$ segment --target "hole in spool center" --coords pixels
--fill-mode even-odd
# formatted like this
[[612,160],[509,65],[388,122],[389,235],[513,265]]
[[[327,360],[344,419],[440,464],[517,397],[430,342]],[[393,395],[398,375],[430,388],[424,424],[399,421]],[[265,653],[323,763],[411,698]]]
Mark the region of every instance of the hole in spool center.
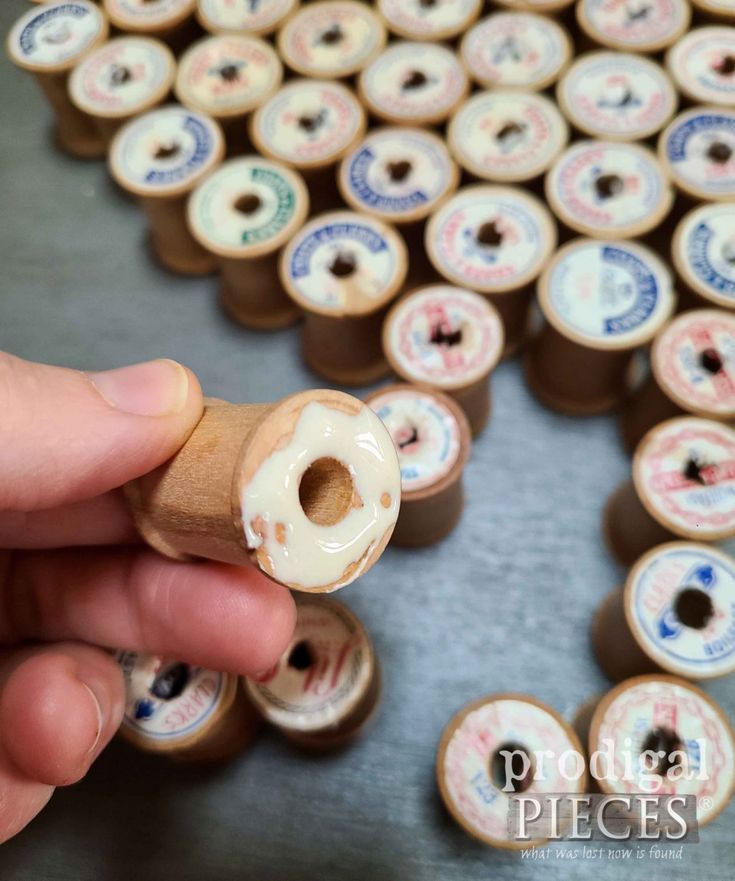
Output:
[[672,753],[683,751],[683,745],[677,733],[669,729],[658,727],[651,730],[645,738],[641,748],[641,754],[649,751],[653,752],[664,753],[664,755],[646,757],[645,765],[647,766],[646,770],[656,773],[663,777],[667,775],[670,769],[679,765],[681,761],[681,756],[672,757]]
[[308,133],[312,133],[318,129],[324,122],[326,117],[326,112],[321,109],[318,113],[310,115],[305,114],[299,117],[297,124],[303,130]]
[[405,90],[412,90],[424,87],[428,82],[428,78],[425,73],[415,68],[414,70],[410,71],[403,83],[402,88]]
[[679,621],[685,626],[699,630],[704,629],[708,624],[714,615],[714,607],[710,596],[699,588],[689,587],[679,592],[674,603],[674,612]]
[[349,252],[338,252],[329,266],[329,271],[335,276],[339,278],[347,277],[351,275],[355,272],[357,265],[356,258]]
[[652,10],[650,5],[642,5],[635,7],[630,6],[626,7],[626,13],[629,21],[634,21],[646,19]]
[[315,660],[314,654],[310,645],[307,640],[302,640],[293,646],[288,658],[288,665],[293,668],[300,671],[306,670],[314,664]]
[[707,155],[710,160],[717,164],[726,164],[732,156],[733,151],[731,147],[723,142],[717,141],[711,144],[707,152]]
[[324,457],[314,461],[302,475],[299,487],[299,500],[305,514],[312,523],[322,526],[332,526],[340,522],[348,513],[352,506],[354,489],[351,474],[346,466],[334,458]]
[[262,206],[262,200],[256,194],[248,193],[238,197],[234,204],[235,210],[244,215],[251,215],[258,211]]
[[324,31],[319,39],[320,42],[326,45],[333,45],[341,42],[344,36],[343,32],[339,24],[335,22],[328,30]]
[[595,182],[595,186],[599,199],[605,199],[610,198],[621,193],[624,188],[623,180],[616,174],[606,174],[598,177]]
[[153,154],[153,158],[160,160],[170,159],[178,155],[181,150],[181,146],[177,142],[173,141],[167,144],[159,144]]
[[[524,746],[511,742],[501,744],[490,757],[490,777],[496,787],[504,791],[522,792],[528,789],[534,778],[534,770],[531,756]],[[501,753],[513,753],[509,758]],[[510,771],[511,778],[509,781],[507,771]]]
[[411,425],[407,425],[401,429],[397,436],[396,444],[400,450],[402,450],[416,443],[419,438],[417,426]]
[[437,324],[432,329],[430,337],[430,343],[438,345],[445,345],[450,347],[461,343],[463,334],[461,326],[455,330],[447,329],[441,324]]
[[503,232],[498,228],[497,221],[493,220],[484,223],[480,226],[476,234],[477,242],[482,245],[494,247],[500,245],[503,239]]
[[713,348],[709,348],[702,351],[700,355],[700,361],[701,365],[705,370],[714,375],[720,372],[723,368],[723,362],[718,352]]
[[128,67],[120,65],[114,64],[113,65],[110,72],[109,79],[110,85],[114,87],[122,85],[128,82],[132,79],[132,72]]
[[411,162],[407,160],[400,160],[388,162],[386,167],[391,181],[398,183],[403,182],[411,172],[413,167]]
[[182,663],[176,663],[166,668],[157,674],[150,688],[150,692],[156,697],[165,701],[173,700],[182,694],[189,682],[191,677],[191,670],[188,664]]
[[694,456],[690,456],[684,468],[683,473],[686,478],[702,485],[706,485],[706,482],[702,475],[702,471],[705,466],[698,461]]
[[427,9],[434,8],[437,4],[437,0],[419,0],[419,4],[422,8]]
[[729,76],[735,73],[735,55],[728,54],[712,64],[712,69],[721,75],[725,76]]
[[235,64],[224,64],[219,69],[219,75],[224,82],[233,82],[240,79],[240,68]]
[[496,132],[496,140],[503,142],[511,138],[522,135],[526,127],[525,125],[514,121],[508,121]]

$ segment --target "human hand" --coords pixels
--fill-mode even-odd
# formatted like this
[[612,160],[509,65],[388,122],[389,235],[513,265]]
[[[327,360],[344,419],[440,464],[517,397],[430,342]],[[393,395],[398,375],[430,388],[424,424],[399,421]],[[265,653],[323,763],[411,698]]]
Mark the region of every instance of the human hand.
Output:
[[254,568],[239,568],[211,562],[176,563],[142,548],[118,487],[165,462],[183,443],[202,414],[200,383],[191,372],[171,361],[156,361],[95,375],[35,364],[0,353],[0,843],[20,831],[46,804],[56,786],[78,782],[113,736],[122,718],[124,698],[121,672],[102,646],[157,653],[218,670],[257,675],[275,663],[285,649],[295,623],[295,605],[287,590],[266,579]]

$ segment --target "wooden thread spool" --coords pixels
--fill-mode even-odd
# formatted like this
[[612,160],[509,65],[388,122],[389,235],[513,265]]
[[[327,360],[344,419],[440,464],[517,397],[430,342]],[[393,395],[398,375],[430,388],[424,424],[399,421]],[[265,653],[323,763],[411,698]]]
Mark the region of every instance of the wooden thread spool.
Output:
[[124,717],[120,731],[121,737],[142,751],[166,755],[176,760],[196,762],[228,759],[249,746],[258,734],[260,719],[235,675],[212,671],[159,656],[120,650],[115,657],[124,675],[126,696]]
[[158,551],[176,559],[203,557],[241,565],[253,564],[274,580],[297,591],[330,592],[348,584],[370,569],[382,554],[397,519],[400,500],[400,470],[393,444],[385,427],[369,407],[347,394],[330,390],[313,390],[292,395],[275,404],[210,404],[187,442],[169,462],[127,486],[128,498],[141,536]]
[[672,246],[672,258],[677,274],[692,303],[701,306],[715,306],[731,310],[735,308],[735,204],[722,202],[701,205],[686,214],[678,224],[674,234]]
[[378,16],[367,4],[353,0],[325,0],[306,5],[289,18],[278,33],[277,47],[284,64],[298,75],[311,78],[332,79],[351,77],[366,67],[383,50],[387,37],[386,30]]
[[394,371],[404,381],[428,386],[446,393],[462,407],[468,419],[473,436],[479,434],[488,422],[491,408],[490,375],[498,362],[504,346],[503,324],[497,310],[481,295],[461,288],[439,284],[420,288],[406,295],[389,312],[383,327],[383,345],[386,357]]
[[425,219],[457,188],[459,172],[442,140],[430,131],[405,127],[385,127],[375,129],[342,161],[337,182],[344,201],[352,208],[398,226],[407,245],[409,254],[409,285],[418,285],[434,279],[435,275],[426,257],[424,246]]
[[76,66],[69,78],[69,95],[73,104],[92,119],[106,147],[110,145],[113,137],[127,120],[162,103],[171,90],[177,65],[174,56],[164,43],[148,37],[130,36],[112,39],[91,52]]
[[670,120],[676,111],[678,98],[670,78],[660,65],[646,57],[630,53],[597,50],[578,57],[561,78],[555,89],[558,105],[573,127],[584,136],[609,141],[638,141],[650,138],[660,131]]
[[[578,793],[586,792],[587,776],[583,769],[582,746],[570,725],[554,710],[532,697],[520,694],[502,693],[487,696],[468,704],[453,717],[444,730],[437,750],[436,771],[439,790],[445,806],[453,818],[469,835],[493,847],[510,850],[542,846],[547,839],[539,838],[523,841],[511,836],[508,825],[511,796],[522,793],[528,796],[550,792]],[[560,757],[571,752],[578,757],[577,766],[566,771]],[[540,774],[536,757],[542,753],[547,755]]]
[[729,0],[692,0],[692,6],[697,13],[709,20],[720,21],[732,24],[735,20],[735,9]]
[[680,192],[687,198],[697,201],[735,201],[735,110],[721,107],[695,107],[680,113],[664,130],[658,142],[659,157],[666,172]]
[[693,29],[683,36],[667,51],[666,66],[678,89],[688,103],[718,105],[735,107],[735,77],[732,72],[735,65],[735,30],[732,26],[712,25]]
[[55,139],[61,149],[77,158],[95,158],[104,155],[105,147],[90,119],[76,108],[68,96],[67,83],[70,72],[81,59],[107,38],[109,24],[97,6],[87,0],[59,2],[46,4],[41,8],[32,8],[17,20],[7,37],[7,51],[13,63],[32,74],[46,98],[55,116]]
[[246,327],[259,330],[272,330],[288,326],[299,320],[301,312],[283,292],[278,277],[278,257],[280,250],[302,225],[308,213],[309,199],[305,184],[298,173],[280,164],[254,155],[227,161],[195,189],[188,202],[188,222],[192,234],[202,247],[216,257],[221,270],[220,303],[232,319]]
[[569,138],[568,126],[553,102],[543,95],[505,89],[479,92],[471,96],[451,119],[447,132],[448,146],[455,159],[472,178],[497,183],[535,182],[552,164],[564,148]]
[[207,37],[195,43],[180,57],[174,90],[179,101],[187,107],[210,115],[221,124],[227,136],[230,152],[250,152],[246,124],[246,116],[274,95],[283,79],[283,67],[273,47],[258,37],[242,35],[217,35]]
[[302,350],[305,361],[314,372],[337,383],[363,386],[378,379],[390,372],[381,347],[381,326],[388,307],[402,286],[406,276],[408,258],[404,241],[392,227],[372,217],[347,211],[320,215],[305,225],[291,240],[281,255],[280,273],[283,286],[293,300],[304,312]]
[[105,11],[113,27],[122,33],[136,35],[153,37],[163,41],[177,51],[185,47],[197,34],[196,24],[194,16],[198,0],[102,0]]
[[[533,7],[534,11],[545,16],[563,15],[567,9],[571,6],[574,0],[532,0],[534,1],[522,5],[526,7]],[[497,5],[513,9],[517,9],[519,6],[518,0],[497,0]]]
[[691,795],[696,797],[698,823],[701,827],[711,822],[730,802],[735,782],[735,741],[731,727],[722,709],[699,688],[677,677],[659,674],[634,677],[616,686],[596,703],[589,702],[582,707],[575,724],[580,729],[585,729],[582,739],[590,758],[590,776],[603,793],[633,795],[650,794],[658,790],[667,795]]
[[674,542],[655,547],[635,563],[626,580],[624,587],[609,594],[597,610],[592,625],[592,644],[599,664],[609,678],[616,682],[642,673],[665,672],[695,680],[721,677],[735,672],[735,559],[707,545],[692,543]]
[[621,415],[621,432],[627,448],[632,451],[646,433],[656,424],[668,418],[686,413],[731,424],[735,422],[735,315],[712,309],[685,312],[672,320],[655,338],[651,352],[651,374],[626,403]]
[[720,423],[694,417],[678,417],[662,423],[649,431],[637,446],[633,459],[632,480],[622,484],[608,499],[603,518],[603,532],[613,554],[623,564],[630,565],[642,554],[659,543],[677,538],[703,542],[716,542],[735,537],[735,429]]
[[267,36],[280,28],[286,19],[299,6],[299,0],[271,0],[267,3],[254,3],[234,4],[229,0],[198,0],[196,14],[201,27],[212,34],[226,33],[231,34],[247,34],[257,36]]
[[439,2],[429,3],[424,0],[377,0],[377,11],[388,29],[393,35],[407,40],[436,42],[453,40],[461,36],[478,18],[483,6],[482,0],[461,0],[461,2],[448,4]]
[[524,366],[529,387],[544,405],[567,415],[592,415],[608,411],[620,403],[628,390],[628,373],[635,350],[649,342],[673,312],[674,302],[670,274],[662,262],[648,248],[633,242],[604,242],[578,238],[561,248],[540,278],[538,288],[539,304],[546,321],[528,346]]
[[579,28],[595,43],[613,50],[652,54],[662,51],[675,42],[688,30],[691,16],[691,8],[687,0],[655,0],[647,5],[647,13],[636,19],[627,4],[608,4],[603,0],[578,0],[576,7],[576,17]]
[[470,426],[460,406],[446,395],[410,384],[395,384],[379,389],[365,399],[385,424],[397,449],[402,478],[401,507],[398,521],[391,540],[393,544],[405,547],[419,547],[436,543],[452,532],[459,522],[464,505],[462,474],[471,450]]
[[378,120],[395,125],[430,126],[443,124],[459,106],[469,92],[470,84],[465,70],[455,53],[445,46],[433,43],[400,41],[391,44],[360,74],[357,93],[370,114]]
[[188,196],[200,180],[220,164],[224,155],[224,139],[218,124],[205,115],[171,105],[137,117],[125,125],[116,135],[110,148],[109,165],[111,174],[121,187],[138,198],[148,218],[153,253],[164,266],[173,271],[188,274],[203,274],[215,271],[216,263],[211,254],[203,249],[190,233],[186,221],[186,208]]
[[555,222],[543,204],[533,196],[517,188],[479,184],[462,188],[435,212],[427,225],[425,244],[426,251],[436,271],[448,281],[484,294],[499,312],[503,321],[505,336],[504,358],[512,356],[521,346],[527,333],[529,312],[535,281],[556,248],[557,238]]
[[460,46],[460,55],[473,81],[482,89],[517,89],[540,91],[550,87],[568,64],[572,53],[571,39],[566,29],[553,19],[525,11],[500,11],[486,17],[465,33]]
[[287,650],[272,670],[258,680],[246,679],[246,688],[253,703],[265,719],[279,729],[290,741],[303,748],[315,751],[328,751],[344,747],[361,734],[377,708],[380,696],[380,672],[377,657],[366,630],[356,615],[340,603],[327,598],[304,597],[297,600],[297,620],[294,634]]
[[303,174],[308,185],[314,212],[331,209],[341,204],[336,184],[335,173],[337,163],[355,147],[364,136],[366,125],[365,113],[351,90],[337,82],[296,79],[288,82],[267,102],[255,112],[250,121],[250,136],[258,151],[265,156],[298,169]]

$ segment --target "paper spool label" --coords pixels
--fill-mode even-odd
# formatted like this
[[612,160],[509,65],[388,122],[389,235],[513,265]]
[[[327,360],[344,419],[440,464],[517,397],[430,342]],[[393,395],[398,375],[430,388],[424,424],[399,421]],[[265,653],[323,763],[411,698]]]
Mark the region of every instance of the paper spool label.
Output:
[[655,343],[652,358],[653,369],[659,386],[682,407],[702,415],[723,420],[735,419],[735,315],[713,310],[688,311],[679,316],[664,330]]
[[486,88],[499,87],[516,87],[540,90],[554,81],[569,58],[570,52],[570,40],[563,28],[551,19],[530,13],[518,12],[503,12],[494,14],[485,18],[470,30],[462,42],[461,53],[473,79]]
[[578,15],[596,40],[605,45],[637,51],[653,51],[669,45],[685,30],[690,18],[689,5],[681,0],[584,0],[578,10]]
[[222,705],[226,695],[227,675],[174,661],[155,655],[140,654],[133,652],[117,652],[116,659],[122,670],[125,683],[126,697],[123,727],[148,740],[175,745],[176,741],[190,739],[207,726]]
[[22,65],[26,64],[35,68],[54,67],[72,62],[83,54],[103,32],[104,20],[98,8],[90,2],[60,2],[32,9],[20,18],[13,27],[8,40],[8,49],[12,59]]
[[727,308],[735,308],[735,205],[727,203],[702,206],[687,215],[679,225],[675,242],[675,255],[679,270],[690,285],[714,302]]
[[378,309],[397,286],[405,271],[405,254],[389,229],[379,221],[350,212],[338,212],[318,217],[306,225],[292,241],[284,255],[284,264],[291,287],[305,303],[336,314],[364,314]]
[[432,39],[447,39],[463,32],[466,28],[478,15],[482,5],[481,0],[439,0],[433,4],[415,0],[379,0],[378,9],[390,28],[400,35],[409,39],[427,40]]
[[163,44],[151,39],[135,37],[122,37],[110,41],[88,56],[72,72],[69,85],[72,98],[83,109],[92,114],[116,116],[132,114],[146,106],[157,96],[163,97],[173,77],[175,64],[171,53]]
[[342,156],[359,135],[364,125],[364,115],[357,100],[349,90],[335,83],[300,80],[286,84],[255,116],[253,122],[254,136],[266,152],[298,167],[329,164]]
[[199,109],[214,115],[233,115],[247,112],[260,105],[274,93],[282,80],[282,69],[276,53],[269,44],[255,37],[222,35],[204,39],[190,48],[180,60],[175,90],[183,102],[191,101]]
[[140,116],[126,126],[116,138],[111,149],[110,161],[114,174],[121,184],[139,192],[149,192],[153,194],[164,194],[169,191],[178,190],[199,179],[212,168],[222,153],[222,136],[215,123],[207,116],[176,106],[170,106]]
[[199,14],[205,26],[212,30],[260,34],[269,33],[277,27],[296,6],[297,0],[248,0],[199,0]]
[[340,183],[349,203],[357,210],[365,210],[395,222],[425,217],[456,181],[455,167],[443,142],[435,136],[421,129],[399,128],[385,128],[373,131],[352,154],[345,159],[340,170]]
[[694,110],[680,114],[664,132],[660,148],[675,180],[681,187],[701,198],[730,199],[735,197],[735,111],[711,109],[702,111]]
[[278,45],[281,56],[286,64],[305,75],[322,78],[348,76],[364,68],[382,47],[385,42],[385,32],[383,26],[371,8],[364,3],[351,0],[329,0],[304,7],[289,20],[279,34]]
[[427,232],[427,248],[433,264],[442,275],[470,288],[487,293],[517,289],[533,280],[541,272],[555,242],[552,220],[546,210],[538,201],[517,189],[481,185],[464,188],[442,206],[433,217]]
[[651,514],[677,535],[709,541],[735,536],[735,430],[708,420],[686,417],[669,420],[650,432],[639,445],[634,466],[634,479],[637,492]]
[[450,473],[459,459],[461,448],[461,436],[458,422],[451,410],[434,395],[412,388],[390,390],[371,399],[369,403],[386,426],[398,453],[401,475],[402,494],[409,494],[437,484]]
[[581,233],[597,236],[608,234],[631,236],[656,226],[668,210],[672,200],[672,192],[653,154],[645,149],[632,144],[583,141],[570,146],[552,168],[546,180],[546,194],[553,208],[562,221]]
[[556,158],[568,139],[568,128],[553,102],[542,96],[530,93],[492,91],[474,94],[452,118],[448,131],[449,146],[459,163],[476,176],[492,180],[521,181],[533,178],[545,171]]
[[483,297],[477,294],[447,285],[433,285],[415,292],[397,304],[387,321],[384,332],[391,359],[402,376],[410,381],[425,382],[440,388],[462,387],[480,380],[490,372],[499,359],[504,344],[502,323],[498,314]]
[[377,115],[400,122],[438,121],[445,118],[459,102],[467,90],[467,77],[457,56],[447,48],[437,44],[414,42],[396,42],[384,51],[362,74],[360,84],[366,102]]
[[[735,561],[726,555],[698,544],[675,543],[667,545],[647,555],[632,571],[626,587],[626,609],[629,625],[646,654],[658,665],[669,672],[689,678],[708,678],[727,674],[735,671]],[[688,593],[709,602],[709,618],[698,620],[695,627],[682,622],[677,611]]]
[[[612,745],[612,762],[600,762],[611,779],[604,782],[610,792],[696,795],[698,820],[701,825],[721,809],[729,798],[733,777],[734,748],[732,734],[715,708],[701,693],[683,683],[658,679],[641,679],[630,685],[620,687],[616,696],[608,703],[600,720],[593,749],[605,749],[606,742]],[[686,754],[684,772],[680,778],[673,780],[641,767],[641,752],[650,733],[658,730],[676,735],[678,749]]]
[[295,222],[304,210],[302,190],[294,173],[268,160],[252,157],[230,160],[200,184],[191,197],[189,203],[189,221],[195,235],[206,246],[227,251],[247,257],[249,252],[267,250],[268,243],[272,243],[274,251],[282,242],[284,234]]
[[312,732],[337,727],[347,719],[366,695],[375,672],[374,656],[364,629],[358,619],[345,607],[332,601],[306,598],[297,603],[297,622],[290,646],[272,671],[259,681],[247,680],[248,690],[254,701],[271,723],[289,731]]
[[694,100],[704,103],[719,104],[731,106],[735,104],[735,28],[712,26],[699,28],[690,32],[675,44],[668,53],[667,63],[670,71],[680,89]]
[[[510,796],[516,794],[499,788],[491,776],[491,767],[496,751],[514,744],[524,747],[530,758],[551,750],[553,757],[544,762],[542,774],[534,772],[534,779],[525,794],[576,792],[581,791],[582,781],[571,779],[561,771],[564,766],[559,760],[562,755],[579,749],[561,723],[544,708],[521,698],[499,697],[470,710],[455,728],[439,758],[438,773],[451,811],[471,831],[483,839],[501,842],[509,841],[508,820]],[[570,761],[569,768],[573,769],[575,763]]]
[[558,90],[559,101],[573,123],[587,133],[595,137],[634,140],[646,137],[660,130],[672,115],[676,107],[676,94],[666,74],[659,65],[643,57],[625,53],[601,52],[582,58],[574,64],[561,80]]
[[118,26],[125,24],[135,27],[147,26],[153,28],[159,28],[168,24],[177,24],[194,11],[196,0],[104,0],[105,9]]
[[559,252],[548,272],[541,293],[544,312],[560,332],[575,334],[595,345],[608,348],[625,348],[640,345],[650,340],[672,311],[674,304],[670,274],[654,254],[641,246],[630,243],[609,243],[583,240]]

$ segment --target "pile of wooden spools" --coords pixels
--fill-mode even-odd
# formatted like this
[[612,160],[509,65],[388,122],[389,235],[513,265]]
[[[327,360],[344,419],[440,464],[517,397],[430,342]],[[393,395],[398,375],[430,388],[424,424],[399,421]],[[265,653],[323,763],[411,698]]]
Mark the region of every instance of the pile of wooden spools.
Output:
[[[79,158],[107,158],[114,181],[138,199],[149,223],[152,252],[165,267],[178,273],[218,273],[220,302],[232,319],[248,328],[273,331],[301,321],[303,358],[314,373],[335,383],[360,387],[393,374],[399,378],[367,398],[393,437],[401,468],[401,510],[392,541],[409,547],[435,543],[453,530],[462,513],[462,469],[490,414],[490,375],[500,360],[521,353],[527,383],[542,405],[578,417],[619,409],[622,440],[633,455],[631,478],[608,501],[602,528],[614,557],[631,568],[623,589],[604,600],[592,624],[593,649],[605,673],[619,685],[568,724],[549,708],[524,695],[494,694],[463,709],[446,728],[436,759],[439,788],[449,811],[473,836],[498,847],[523,847],[507,833],[508,800],[516,792],[641,792],[643,774],[659,773],[668,791],[700,796],[700,826],[722,811],[735,787],[735,740],[723,710],[690,682],[735,673],[735,561],[713,545],[735,536],[735,30],[733,0],[649,0],[642,4],[583,0],[504,0],[484,17],[481,0],[320,0],[299,6],[298,0],[103,0],[38,4],[18,21],[7,42],[13,62],[32,73],[54,109],[58,147]],[[342,745],[359,732],[377,704],[380,676],[370,640],[354,614],[331,599],[303,595],[293,643],[276,668],[256,682],[127,652],[119,654],[130,696],[122,733],[143,748],[192,759],[229,756],[251,740],[257,718],[265,718],[302,747],[324,749]],[[605,740],[638,771],[605,781],[537,774],[536,751],[593,753]],[[509,747],[528,759],[530,771],[511,785],[498,755]],[[667,757],[640,764],[640,755],[659,751]]]

